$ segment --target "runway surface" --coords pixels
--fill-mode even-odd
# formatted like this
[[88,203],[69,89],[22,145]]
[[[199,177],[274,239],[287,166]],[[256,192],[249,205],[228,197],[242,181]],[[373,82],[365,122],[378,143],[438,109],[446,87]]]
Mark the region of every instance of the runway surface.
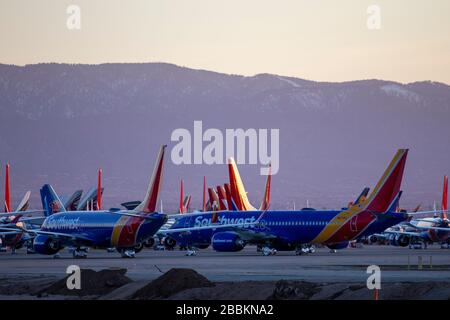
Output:
[[[84,268],[99,270],[107,268],[127,268],[127,275],[134,280],[153,279],[172,268],[191,268],[213,281],[275,280],[286,279],[304,280],[314,282],[365,282],[368,276],[365,269],[370,265],[377,265],[381,268],[382,282],[413,281],[450,281],[450,250],[431,245],[427,250],[416,250],[387,246],[366,246],[362,248],[350,248],[333,253],[325,248],[320,248],[313,254],[297,256],[292,252],[280,252],[272,256],[264,256],[256,252],[256,247],[248,247],[238,253],[219,253],[209,249],[198,251],[196,256],[186,256],[184,251],[157,251],[146,249],[137,254],[134,259],[124,259],[116,252],[111,253],[101,250],[90,250],[87,259],[73,259],[71,254],[65,250],[61,254],[61,258],[55,259],[51,256],[32,254],[27,255],[23,249],[14,255],[4,252],[0,254],[0,276],[7,277],[16,275],[25,276],[37,276],[42,275],[64,277],[67,267],[74,264]],[[418,269],[419,256],[422,260],[423,270]],[[430,269],[430,257],[432,265]]]

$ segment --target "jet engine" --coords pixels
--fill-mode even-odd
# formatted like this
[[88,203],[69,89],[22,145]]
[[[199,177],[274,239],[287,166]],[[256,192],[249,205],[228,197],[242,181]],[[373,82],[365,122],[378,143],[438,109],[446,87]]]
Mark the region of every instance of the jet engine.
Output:
[[390,239],[390,244],[394,246],[397,246],[404,247],[408,246],[410,242],[410,238],[408,235],[402,234],[397,234]]
[[147,248],[152,248],[154,246],[155,242],[154,238],[150,238],[144,242],[144,246]]
[[164,246],[170,250],[174,248],[175,247],[177,243],[175,242],[177,241],[170,237],[165,237],[163,241]]
[[63,248],[60,243],[58,239],[53,239],[45,235],[38,235],[35,239],[34,237],[33,245],[34,251],[40,254],[48,255],[52,255],[57,253]]
[[233,232],[221,232],[213,234],[215,235],[212,238],[212,246],[214,250],[221,252],[234,252],[241,251],[245,246],[244,242],[239,236],[239,235]]
[[370,235],[368,238],[369,243],[373,244],[378,242],[380,239],[379,240],[378,236],[374,235]]

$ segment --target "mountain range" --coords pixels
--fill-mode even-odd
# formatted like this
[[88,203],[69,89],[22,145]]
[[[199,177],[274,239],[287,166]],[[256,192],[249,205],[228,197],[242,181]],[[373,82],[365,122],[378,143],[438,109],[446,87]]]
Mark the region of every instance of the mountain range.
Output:
[[[342,207],[355,198],[365,186],[373,187],[398,148],[410,148],[404,181],[402,205],[409,208],[421,203],[425,208],[440,200],[443,175],[450,173],[450,85],[426,81],[405,84],[389,81],[371,79],[337,83],[311,81],[298,78],[269,74],[250,76],[233,75],[187,68],[165,63],[127,64],[73,65],[68,64],[0,65],[0,164],[11,163],[11,183],[14,203],[27,189],[32,191],[33,207],[39,207],[39,186],[51,182],[58,193],[68,194],[79,188],[87,189],[96,185],[96,168],[103,167],[105,192],[104,203],[108,206],[118,206],[120,202],[141,199],[144,195],[158,147],[162,144],[169,144],[162,198],[165,211],[176,211],[179,194],[179,179],[184,177],[186,193],[193,194],[193,207],[200,207],[203,174],[207,176],[208,185],[215,186],[228,180],[226,165],[175,165],[170,160],[170,152],[175,142],[170,141],[172,130],[185,128],[192,132],[194,120],[202,120],[204,129],[280,129],[280,170],[272,179],[272,208],[304,207],[307,200],[311,206],[321,208]],[[260,165],[239,165],[251,202],[258,207],[264,190],[265,177],[259,175]]]

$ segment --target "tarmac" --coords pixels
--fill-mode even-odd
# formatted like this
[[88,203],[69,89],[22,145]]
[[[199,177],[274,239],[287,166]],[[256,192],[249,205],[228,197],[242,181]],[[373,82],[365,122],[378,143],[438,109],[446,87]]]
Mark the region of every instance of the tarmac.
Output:
[[347,282],[365,284],[368,277],[367,266],[376,265],[381,268],[381,282],[450,281],[450,250],[434,246],[421,250],[388,246],[368,245],[361,248],[349,248],[332,253],[326,248],[318,248],[314,254],[296,256],[294,252],[279,252],[275,255],[263,256],[252,245],[241,251],[233,253],[221,253],[208,249],[197,251],[197,256],[186,256],[186,251],[160,251],[145,249],[136,254],[135,258],[124,259],[116,252],[109,253],[104,250],[90,250],[87,258],[75,260],[67,249],[61,252],[60,258],[35,254],[27,254],[23,248],[13,255],[9,252],[0,252],[0,278],[7,279],[15,278],[64,277],[68,266],[73,265],[98,271],[111,268],[126,268],[128,277],[135,281],[153,280],[172,268],[192,268],[212,281],[222,282],[231,281],[257,281],[302,280],[310,282],[319,282],[338,283]]

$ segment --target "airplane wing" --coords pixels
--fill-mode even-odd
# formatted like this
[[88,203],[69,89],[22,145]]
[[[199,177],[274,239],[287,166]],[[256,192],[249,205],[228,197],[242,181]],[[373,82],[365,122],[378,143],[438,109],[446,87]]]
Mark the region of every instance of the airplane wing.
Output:
[[[152,215],[144,215],[127,212],[119,211],[110,211],[109,213],[120,215],[123,215],[132,217],[136,217],[148,220],[154,220],[157,218],[150,216]],[[137,212],[136,210],[135,212]]]
[[424,230],[428,230],[445,231],[450,232],[450,227],[444,228],[446,227],[429,227],[413,225],[411,223],[411,226],[417,229]]
[[38,230],[19,228],[8,228],[0,227],[0,231],[12,232],[19,233],[26,233],[38,235],[47,235],[56,238],[62,238],[66,240],[77,241],[85,241],[92,242],[92,239],[89,238],[79,234],[70,234],[55,232]]
[[14,235],[22,233],[22,231],[2,231],[4,232],[0,232],[0,237],[10,235]]
[[89,238],[78,234],[70,234],[55,232],[48,231],[34,230],[24,230],[25,232],[34,234],[43,235],[47,235],[56,238],[63,238],[63,239],[75,241],[80,240],[85,241],[92,242],[92,239]]
[[383,233],[392,234],[405,235],[421,237],[421,234],[419,232],[415,232],[399,231],[386,231]]
[[408,215],[412,216],[412,215],[429,214],[434,214],[443,212],[443,210],[439,210],[435,211],[436,210],[432,210],[428,211],[423,211],[411,212],[407,212]]
[[13,215],[17,215],[21,214],[23,216],[27,215],[31,215],[39,213],[44,213],[44,210],[29,210],[27,211],[17,211],[4,213],[0,213],[0,217],[8,217]]

